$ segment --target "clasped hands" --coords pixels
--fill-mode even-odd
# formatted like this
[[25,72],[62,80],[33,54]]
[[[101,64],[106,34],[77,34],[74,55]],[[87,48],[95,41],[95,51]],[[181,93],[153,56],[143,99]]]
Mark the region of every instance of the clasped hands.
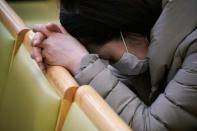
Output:
[[46,65],[56,65],[65,67],[68,70],[74,75],[79,71],[80,63],[81,59],[86,55],[88,54],[88,52],[84,46],[76,39],[69,34],[62,26],[56,24],[50,23],[48,24],[38,24],[33,27],[33,32],[34,30],[35,34],[32,41],[32,51],[31,56],[36,62],[40,68],[40,69],[44,71],[46,69]]

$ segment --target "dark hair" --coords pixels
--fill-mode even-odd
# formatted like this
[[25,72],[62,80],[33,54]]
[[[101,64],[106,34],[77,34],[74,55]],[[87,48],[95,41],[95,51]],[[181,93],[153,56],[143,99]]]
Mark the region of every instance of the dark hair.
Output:
[[152,27],[156,21],[160,14],[162,9],[161,6],[161,0],[61,0],[60,21],[64,27],[71,35],[80,40],[86,43],[92,43],[100,45],[106,42],[120,37],[120,30],[123,32],[130,32],[142,34],[144,36],[148,36]]

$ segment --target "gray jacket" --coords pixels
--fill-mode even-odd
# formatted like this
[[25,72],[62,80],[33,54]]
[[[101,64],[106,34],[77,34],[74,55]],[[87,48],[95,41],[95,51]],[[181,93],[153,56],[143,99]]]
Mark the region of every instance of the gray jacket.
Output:
[[197,27],[197,0],[173,0],[169,1],[165,0],[163,3],[163,10],[161,15],[154,26],[151,33],[151,42],[148,55],[149,61],[149,71],[139,76],[135,76],[131,79],[130,79],[132,87],[126,82],[110,71],[106,63],[96,55],[89,55],[83,58],[81,62],[81,71],[76,76],[77,81],[81,84],[90,84],[111,106],[122,118],[127,123],[131,126],[132,129],[139,131],[164,131],[168,130],[183,131],[192,131],[197,130]]

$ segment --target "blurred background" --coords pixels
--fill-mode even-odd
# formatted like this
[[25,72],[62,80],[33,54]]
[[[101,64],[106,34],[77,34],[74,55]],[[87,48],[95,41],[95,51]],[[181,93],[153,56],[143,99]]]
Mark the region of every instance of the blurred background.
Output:
[[59,23],[59,0],[6,0],[9,4],[22,19],[28,27],[33,27],[31,26],[37,23],[48,23],[49,21],[57,23]]

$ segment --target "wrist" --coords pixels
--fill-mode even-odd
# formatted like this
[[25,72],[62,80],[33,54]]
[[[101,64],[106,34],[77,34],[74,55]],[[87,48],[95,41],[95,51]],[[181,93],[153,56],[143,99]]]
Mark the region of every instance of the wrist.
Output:
[[80,70],[80,65],[81,61],[83,58],[84,57],[90,53],[86,52],[88,51],[81,53],[74,59],[73,58],[73,62],[71,62],[71,65],[66,68],[70,71],[70,72],[72,75],[76,75]]

